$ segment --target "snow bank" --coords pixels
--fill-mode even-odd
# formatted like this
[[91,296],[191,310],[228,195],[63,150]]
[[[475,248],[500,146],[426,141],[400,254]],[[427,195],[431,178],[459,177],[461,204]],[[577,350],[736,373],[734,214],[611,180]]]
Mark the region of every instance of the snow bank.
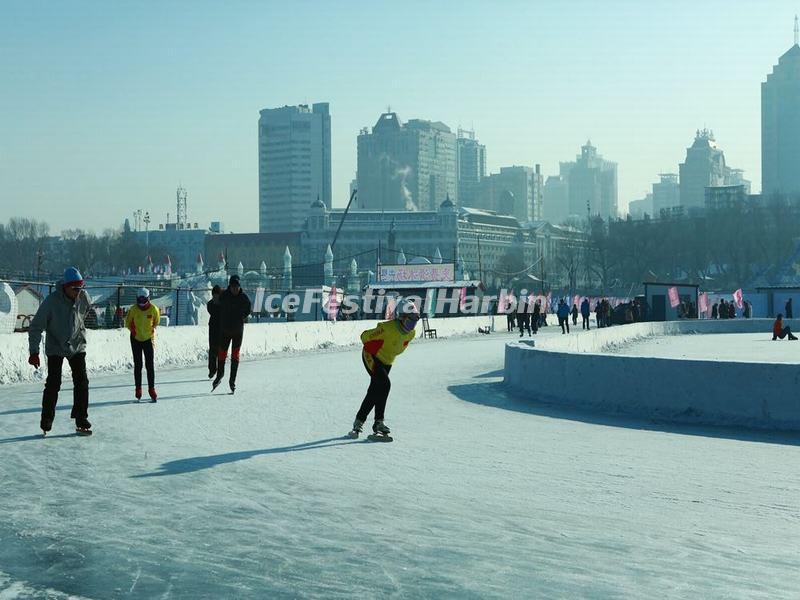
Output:
[[[799,365],[756,362],[730,362],[715,360],[694,360],[601,354],[605,348],[650,336],[763,332],[768,341],[771,337],[771,319],[642,323],[556,337],[539,341],[507,344],[505,354],[505,382],[511,391],[535,399],[605,411],[612,411],[665,420],[788,430],[800,430],[800,399],[797,392],[800,375]],[[795,323],[787,322],[794,330]]]
[[[242,360],[262,357],[280,352],[294,352],[355,345],[360,343],[359,335],[365,329],[375,326],[378,321],[289,322],[246,324],[242,352]],[[157,331],[155,359],[156,366],[176,366],[194,364],[207,361],[208,331],[205,326],[163,327]],[[115,372],[132,368],[132,359],[127,329],[111,330],[91,330],[87,332],[88,338],[87,367],[90,373]],[[0,385],[42,378],[42,373],[37,373],[28,363],[28,336],[24,334],[2,334],[0,338]],[[430,327],[437,329],[438,338],[477,332],[479,326],[492,326],[492,316],[430,319]],[[420,322],[417,336],[422,339],[422,326]]]

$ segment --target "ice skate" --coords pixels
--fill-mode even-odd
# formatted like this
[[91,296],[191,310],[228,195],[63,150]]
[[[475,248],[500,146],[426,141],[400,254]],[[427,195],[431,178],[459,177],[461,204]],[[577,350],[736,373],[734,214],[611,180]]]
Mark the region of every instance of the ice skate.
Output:
[[371,441],[388,442],[393,441],[389,427],[385,424],[383,420],[376,420],[373,425],[373,433],[366,438]]
[[148,391],[150,398],[150,402],[152,403],[156,403],[157,401],[157,395],[156,391],[154,387],[150,387]]
[[135,391],[135,395],[136,401],[141,401],[142,395],[142,389],[140,386],[136,386]]
[[362,432],[363,422],[355,418],[352,429],[346,436],[352,439],[357,439]]
[[221,382],[221,378],[216,378],[212,383],[212,387],[211,391],[213,392],[220,384]]
[[45,420],[43,418],[40,422],[40,429],[41,427],[43,437],[45,437],[52,427],[52,420]]
[[236,385],[234,381],[230,381],[229,383],[230,393],[232,395],[234,394],[236,389]]
[[76,434],[86,436],[92,435],[91,424],[88,420],[84,419],[76,419],[75,423],[76,425]]

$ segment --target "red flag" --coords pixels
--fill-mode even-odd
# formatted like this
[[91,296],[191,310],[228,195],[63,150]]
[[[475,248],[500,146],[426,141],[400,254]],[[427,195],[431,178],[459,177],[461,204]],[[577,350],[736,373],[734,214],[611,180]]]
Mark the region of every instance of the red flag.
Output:
[[743,307],[743,293],[741,288],[738,288],[732,295],[735,304],[737,308],[742,309]]
[[675,308],[680,305],[680,300],[679,293],[677,287],[672,286],[668,290],[668,294],[670,302],[670,307]]
[[460,291],[460,294],[459,307],[461,311],[464,311],[466,302],[466,294],[467,292],[466,287],[462,287]]

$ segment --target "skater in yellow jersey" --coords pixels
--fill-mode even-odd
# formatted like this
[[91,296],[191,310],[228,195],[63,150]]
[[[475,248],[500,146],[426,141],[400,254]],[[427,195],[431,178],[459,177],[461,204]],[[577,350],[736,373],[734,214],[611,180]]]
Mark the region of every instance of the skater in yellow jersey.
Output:
[[150,291],[142,287],[137,293],[137,302],[130,307],[126,315],[125,324],[130,332],[130,340],[134,364],[135,398],[141,401],[142,393],[142,371],[143,361],[146,371],[150,401],[154,403],[158,400],[155,385],[154,359],[155,337],[155,330],[159,323],[160,317],[160,310],[150,302]]
[[415,327],[419,319],[419,312],[414,303],[407,299],[399,302],[396,308],[394,320],[382,322],[376,328],[364,331],[360,336],[364,347],[362,353],[362,361],[370,377],[370,383],[365,397],[357,414],[349,437],[357,438],[362,431],[362,427],[372,409],[375,408],[375,420],[372,427],[373,433],[368,439],[380,441],[392,441],[389,428],[384,421],[385,408],[390,389],[389,372],[396,357],[401,354],[415,337]]

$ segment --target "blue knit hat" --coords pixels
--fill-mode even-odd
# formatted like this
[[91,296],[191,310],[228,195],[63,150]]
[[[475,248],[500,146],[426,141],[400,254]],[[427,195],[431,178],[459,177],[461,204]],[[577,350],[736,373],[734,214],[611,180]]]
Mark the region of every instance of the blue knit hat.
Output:
[[64,272],[63,279],[63,283],[64,287],[83,287],[84,283],[83,277],[76,267],[68,267]]

